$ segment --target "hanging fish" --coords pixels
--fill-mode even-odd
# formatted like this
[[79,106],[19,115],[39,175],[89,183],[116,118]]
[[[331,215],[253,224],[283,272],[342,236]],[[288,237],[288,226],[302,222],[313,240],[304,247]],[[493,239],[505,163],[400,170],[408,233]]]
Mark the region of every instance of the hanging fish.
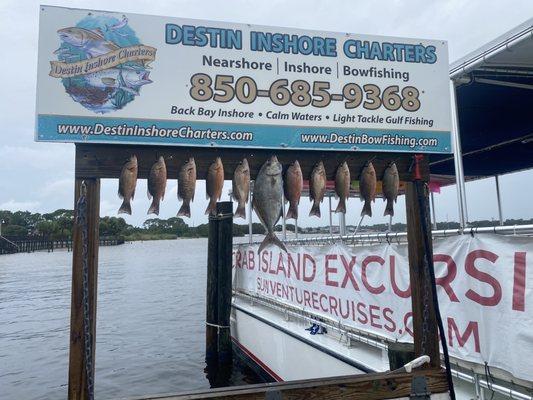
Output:
[[270,244],[274,244],[284,251],[287,251],[286,247],[277,237],[274,232],[274,228],[281,216],[283,196],[282,167],[278,161],[276,156],[272,156],[268,161],[263,164],[255,181],[253,195],[253,206],[255,211],[266,230],[266,236],[260,246],[258,252],[259,253]]
[[349,196],[350,190],[350,172],[347,164],[345,160],[337,169],[335,180],[335,189],[336,193],[339,198],[339,202],[337,207],[335,213],[341,212],[342,213],[346,213],[346,201]]
[[397,200],[398,193],[399,189],[399,176],[397,168],[395,163],[391,162],[387,167],[384,172],[382,183],[384,199],[387,202],[385,207],[384,216],[389,215],[394,217],[394,204]]
[[321,161],[315,165],[312,171],[309,182],[309,195],[310,199],[313,203],[312,207],[310,211],[309,216],[314,216],[321,217],[320,204],[323,200],[326,188],[326,174],[323,162]]
[[366,215],[370,217],[372,216],[371,203],[375,199],[376,187],[377,183],[375,170],[373,166],[372,162],[368,161],[365,165],[361,173],[359,184],[360,195],[362,200],[364,200],[364,205],[360,216],[364,216]]
[[150,207],[147,214],[154,214],[159,215],[160,201],[164,199],[165,191],[166,187],[167,175],[166,165],[163,156],[160,156],[158,160],[152,166],[149,174],[148,181],[148,199],[153,199]]
[[235,170],[232,182],[232,197],[236,200],[238,204],[237,208],[235,212],[235,217],[246,218],[246,211],[245,206],[248,201],[249,194],[250,188],[250,171],[247,159],[245,157],[239,164]]
[[178,176],[178,199],[183,200],[182,205],[178,212],[177,216],[184,216],[189,217],[191,216],[190,207],[190,202],[194,200],[196,180],[197,177],[195,160],[191,156],[188,161],[181,166]]
[[206,182],[206,195],[209,200],[209,203],[206,209],[205,214],[216,215],[216,202],[221,198],[224,181],[224,171],[222,162],[220,157],[217,157],[214,163],[209,166]]
[[286,219],[298,219],[298,207],[301,195],[303,188],[303,177],[299,162],[296,159],[289,167],[286,172],[284,184],[284,193],[285,197],[289,202],[289,208],[286,215]]
[[124,200],[118,211],[118,214],[125,213],[130,215],[132,214],[131,205],[131,201],[134,197],[136,186],[138,170],[138,166],[137,157],[134,155],[132,155],[123,167],[119,179],[118,196]]

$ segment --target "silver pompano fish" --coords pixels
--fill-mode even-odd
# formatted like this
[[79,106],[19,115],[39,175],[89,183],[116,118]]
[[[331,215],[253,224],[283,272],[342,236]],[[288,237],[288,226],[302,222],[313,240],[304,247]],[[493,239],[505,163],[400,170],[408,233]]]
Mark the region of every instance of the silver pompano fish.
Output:
[[183,202],[182,205],[178,212],[177,216],[184,216],[189,217],[191,216],[190,209],[190,202],[194,200],[196,181],[197,177],[195,160],[192,156],[180,169],[178,177],[178,198],[184,201]]
[[118,211],[118,214],[125,213],[131,215],[132,212],[131,207],[131,202],[134,198],[135,191],[137,179],[138,170],[138,166],[137,157],[133,154],[123,167],[119,179],[119,184],[118,195],[124,201]]
[[349,196],[350,188],[350,172],[347,163],[343,162],[338,168],[336,172],[335,185],[335,189],[336,193],[339,198],[339,202],[337,207],[335,213],[341,212],[342,213],[346,213],[346,200]]
[[384,216],[389,215],[394,217],[394,202],[396,202],[399,189],[399,176],[397,168],[395,163],[391,162],[387,167],[384,172],[382,181],[384,200],[386,200],[386,207],[384,212]]
[[159,215],[160,201],[164,199],[165,191],[166,187],[167,175],[166,165],[163,156],[160,156],[158,160],[152,166],[149,174],[148,181],[148,198],[151,199],[153,198],[152,203],[147,213],[148,214],[154,214]]
[[259,218],[266,230],[266,236],[259,248],[258,253],[260,254],[262,250],[271,244],[278,246],[281,250],[287,251],[286,247],[276,236],[274,232],[274,228],[281,216],[283,196],[282,167],[278,161],[276,156],[272,156],[268,161],[263,164],[255,181],[253,195],[253,206]]
[[323,200],[326,188],[326,174],[324,166],[322,160],[319,163],[315,165],[312,171],[309,182],[309,195],[310,199],[313,203],[312,207],[310,211],[309,216],[314,216],[321,217],[320,208],[320,204]]
[[245,206],[248,201],[250,186],[250,171],[247,159],[245,157],[239,164],[235,170],[232,182],[232,192],[233,198],[239,203],[235,212],[235,217],[246,218],[246,213]]
[[289,208],[286,215],[286,219],[291,219],[289,218],[298,219],[298,207],[303,187],[303,178],[301,168],[299,163],[296,159],[293,164],[290,165],[286,172],[284,184],[284,191],[285,197],[289,202]]
[[61,40],[84,51],[89,57],[96,57],[121,48],[119,46],[112,42],[106,40],[103,33],[98,29],[92,30],[76,27],[69,27],[58,30],[57,32]]
[[377,182],[375,170],[373,166],[372,162],[367,162],[361,173],[359,184],[359,188],[361,197],[364,201],[364,205],[361,213],[361,217],[366,215],[370,217],[372,216],[371,203],[375,199],[375,195]]
[[214,215],[216,212],[216,202],[221,198],[224,181],[224,171],[222,162],[220,157],[217,157],[214,163],[209,166],[206,182],[206,195],[209,200],[209,203],[206,209],[205,214],[210,214]]
[[133,95],[139,95],[140,88],[144,85],[153,82],[149,78],[149,72],[143,69],[123,68],[110,68],[108,69],[85,75],[84,78],[90,86],[103,89],[110,88],[122,89]]

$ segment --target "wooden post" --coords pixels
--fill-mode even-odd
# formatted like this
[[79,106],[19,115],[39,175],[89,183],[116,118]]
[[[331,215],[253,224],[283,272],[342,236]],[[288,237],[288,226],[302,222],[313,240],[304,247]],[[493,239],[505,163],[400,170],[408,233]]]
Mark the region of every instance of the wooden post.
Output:
[[[406,182],[406,209],[409,264],[413,319],[414,343],[415,356],[428,355],[431,360],[429,367],[440,368],[440,359],[438,335],[438,330],[432,298],[434,288],[429,283],[429,279],[427,268],[433,268],[433,263],[425,267],[425,259],[426,255],[419,202],[417,192],[423,194],[423,204],[426,209],[426,222],[428,229],[428,242],[430,246],[430,260],[432,260],[432,241],[429,216],[429,196],[423,181],[418,180],[413,182]],[[425,343],[425,352],[423,352],[422,334],[424,318],[424,293],[426,293],[427,313],[427,335]]]
[[218,231],[218,280],[217,285],[218,325],[225,328],[220,328],[218,334],[218,357],[220,363],[225,364],[231,362],[232,355],[230,331],[229,327],[230,322],[232,291],[232,268],[233,206],[233,202],[217,202]]
[[[68,395],[69,400],[79,399],[83,400],[88,399],[85,349],[84,340],[83,300],[82,279],[82,254],[83,248],[81,227],[75,219],[73,229],[73,257],[70,336],[69,380]],[[80,196],[80,188],[83,180],[86,186],[87,214],[88,233],[87,237],[88,243],[88,266],[89,274],[88,285],[89,289],[88,293],[92,349],[92,373],[94,378],[96,315],[98,256],[99,228],[100,179],[85,179],[75,178],[75,207]]]
[[217,359],[218,350],[217,339],[217,329],[215,325],[218,323],[217,293],[218,269],[218,220],[215,216],[209,215],[208,245],[207,276],[206,303],[206,362],[210,362]]

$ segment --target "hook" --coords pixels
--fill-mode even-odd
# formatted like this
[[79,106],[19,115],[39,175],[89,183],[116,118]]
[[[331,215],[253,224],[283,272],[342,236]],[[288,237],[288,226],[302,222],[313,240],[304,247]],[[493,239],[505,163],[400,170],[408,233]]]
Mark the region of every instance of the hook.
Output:
[[471,237],[473,238],[474,236],[474,229],[475,228],[471,227],[470,232]]

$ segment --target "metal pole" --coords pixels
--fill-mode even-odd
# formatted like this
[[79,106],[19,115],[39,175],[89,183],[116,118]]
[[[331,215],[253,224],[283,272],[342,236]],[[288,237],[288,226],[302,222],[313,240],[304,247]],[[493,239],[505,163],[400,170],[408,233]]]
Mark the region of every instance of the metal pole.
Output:
[[0,220],[0,238],[2,235],[2,226],[3,220]]
[[432,192],[430,192],[431,202],[431,206],[433,222],[433,230],[437,230],[437,224],[435,207],[434,198],[434,193]]
[[249,243],[252,244],[253,242],[253,231],[252,212],[252,208],[253,210],[252,203],[252,197],[254,182],[250,182],[250,189],[248,203],[248,217],[249,237]]
[[[501,202],[501,198],[499,182],[499,176],[497,175],[495,175],[496,190],[497,196],[497,201],[499,218],[500,226],[502,226],[504,225],[502,209]],[[1,232],[0,234],[1,236]]]
[[466,195],[464,179],[463,160],[461,146],[459,126],[458,111],[456,93],[454,82],[450,79],[450,89],[452,104],[453,148],[454,155],[455,171],[458,202],[460,224],[462,228],[466,227],[468,221],[468,217],[466,199]]
[[332,212],[332,203],[331,194],[329,194],[329,229],[330,235],[333,235],[333,231]]
[[345,213],[342,213],[342,211],[339,215],[339,232],[342,236],[346,235],[346,228],[345,217]]

